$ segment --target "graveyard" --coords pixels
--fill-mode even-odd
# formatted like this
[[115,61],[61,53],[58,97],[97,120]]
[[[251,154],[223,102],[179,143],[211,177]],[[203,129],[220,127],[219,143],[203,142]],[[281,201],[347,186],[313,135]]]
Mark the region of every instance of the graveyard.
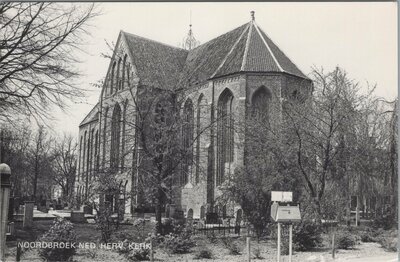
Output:
[[[54,225],[54,221],[61,220],[71,222],[76,237],[74,241],[78,244],[87,243],[77,247],[73,256],[74,261],[197,261],[277,261],[277,240],[276,223],[269,225],[269,236],[258,238],[250,227],[243,220],[238,228],[237,223],[225,220],[217,224],[209,224],[198,219],[187,218],[181,219],[179,223],[187,230],[188,235],[184,238],[182,232],[174,237],[186,240],[170,245],[161,245],[160,236],[153,234],[156,225],[154,214],[144,214],[138,217],[121,221],[117,227],[114,223],[108,246],[101,244],[102,232],[96,222],[96,214],[86,214],[82,211],[75,211],[67,209],[57,210],[50,209],[46,212],[40,211],[32,202],[28,202],[20,208],[24,212],[15,212],[11,219],[12,233],[7,235],[5,261],[44,261],[36,242]],[[306,251],[293,251],[292,261],[367,261],[359,259],[387,259],[381,261],[389,261],[397,256],[392,247],[383,245],[382,239],[396,239],[398,230],[388,230],[378,229],[372,232],[366,221],[360,227],[340,225],[333,226],[326,224],[320,236],[321,240],[318,246]],[[153,244],[151,252],[152,256],[147,252],[143,257],[129,256],[130,251],[124,250],[122,243],[129,242],[142,243],[151,241]],[[280,261],[289,261],[288,250],[289,224],[282,223],[281,228],[282,244]],[[355,242],[335,248],[335,259],[332,254],[332,235],[334,231],[338,242],[342,234],[355,236]],[[31,243],[31,247],[18,248],[18,243],[26,243]],[[167,231],[169,220],[164,217],[163,222]],[[178,226],[173,222],[171,235]],[[25,209],[32,214],[26,214]],[[295,230],[295,234],[299,232]]]

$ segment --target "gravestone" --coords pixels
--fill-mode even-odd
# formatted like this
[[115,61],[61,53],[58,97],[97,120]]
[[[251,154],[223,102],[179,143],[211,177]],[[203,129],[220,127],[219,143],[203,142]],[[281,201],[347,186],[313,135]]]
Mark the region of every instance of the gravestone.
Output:
[[31,228],[33,225],[33,217],[34,201],[25,201],[24,215],[23,220],[23,228]]
[[85,216],[84,212],[80,211],[71,211],[71,222],[76,223],[82,223],[86,222],[85,218],[84,214]]
[[83,208],[84,215],[85,214],[93,214],[93,207],[88,205],[85,205]]
[[193,220],[193,209],[189,209],[187,215],[187,222],[188,224],[192,224]]

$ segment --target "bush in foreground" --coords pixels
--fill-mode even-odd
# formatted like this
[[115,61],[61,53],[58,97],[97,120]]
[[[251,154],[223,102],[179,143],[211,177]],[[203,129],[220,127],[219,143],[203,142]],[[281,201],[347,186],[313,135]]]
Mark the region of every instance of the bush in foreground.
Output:
[[354,248],[354,246],[358,244],[358,237],[355,235],[348,232],[339,232],[336,236],[335,240],[335,244],[336,248],[341,249],[350,249]]
[[208,248],[205,246],[203,247],[196,252],[194,256],[194,259],[211,259],[213,258],[212,251]]
[[76,241],[76,235],[72,223],[67,221],[62,218],[57,218],[54,222],[50,229],[39,239],[40,242],[51,243],[55,242],[68,244],[71,248],[40,248],[39,253],[40,257],[47,261],[70,261],[77,250],[70,245]]
[[294,249],[297,251],[307,251],[319,246],[322,244],[322,231],[321,226],[309,220],[305,220],[301,222],[301,223],[294,227],[293,238],[294,245]]

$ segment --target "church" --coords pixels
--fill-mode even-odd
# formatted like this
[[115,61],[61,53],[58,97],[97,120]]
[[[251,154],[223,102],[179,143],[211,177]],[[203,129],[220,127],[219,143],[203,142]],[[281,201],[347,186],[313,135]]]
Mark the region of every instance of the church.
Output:
[[[182,48],[172,46],[122,31],[119,34],[98,102],[79,125],[79,155],[75,191],[78,199],[83,203],[93,196],[96,177],[101,172],[113,175],[118,186],[118,194],[105,194],[104,199],[114,208],[121,205],[125,215],[132,215],[136,212],[146,212],[147,194],[151,194],[148,181],[156,179],[165,198],[163,202],[163,212],[169,212],[171,207],[195,218],[204,218],[207,212],[216,212],[222,216],[235,214],[241,206],[216,206],[215,202],[221,193],[220,187],[237,168],[246,164],[245,155],[253,152],[246,152],[245,143],[247,137],[234,126],[244,121],[256,110],[263,110],[268,113],[271,125],[276,126],[282,116],[282,104],[298,92],[311,92],[312,83],[256,23],[252,11],[250,21],[201,45],[195,40],[191,28]],[[158,169],[162,172],[171,172],[168,176],[154,176]],[[171,157],[168,165],[159,165]],[[172,108],[178,108],[178,114],[174,114]],[[181,145],[178,149],[174,147],[174,143]]]

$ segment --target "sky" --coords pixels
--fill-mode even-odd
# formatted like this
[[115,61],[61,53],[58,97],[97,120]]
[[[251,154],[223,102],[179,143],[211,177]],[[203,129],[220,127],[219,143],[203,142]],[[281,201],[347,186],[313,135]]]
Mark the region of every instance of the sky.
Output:
[[322,67],[327,71],[339,66],[346,70],[349,76],[363,86],[377,84],[376,95],[392,101],[397,95],[397,76],[398,72],[397,61],[397,2],[331,3],[296,3],[292,2],[284,3],[126,3],[98,3],[102,14],[91,22],[90,35],[86,35],[85,53],[79,53],[82,63],[78,66],[84,76],[79,81],[81,86],[89,91],[83,102],[71,104],[68,112],[54,111],[54,120],[51,124],[58,133],[68,133],[77,136],[79,124],[96,103],[100,94],[100,89],[90,85],[105,77],[110,62],[100,55],[109,51],[106,42],[115,43],[120,30],[175,46],[181,45],[183,39],[187,34],[190,22],[196,39],[204,43],[251,20],[250,11],[255,11],[255,21],[293,62],[306,74],[310,73],[313,66]]

